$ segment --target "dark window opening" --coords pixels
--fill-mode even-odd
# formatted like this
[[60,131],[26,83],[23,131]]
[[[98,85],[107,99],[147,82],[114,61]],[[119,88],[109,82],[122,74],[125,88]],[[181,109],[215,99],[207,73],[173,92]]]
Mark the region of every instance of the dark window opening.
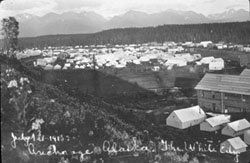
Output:
[[213,112],[215,112],[216,106],[214,102],[213,105]]

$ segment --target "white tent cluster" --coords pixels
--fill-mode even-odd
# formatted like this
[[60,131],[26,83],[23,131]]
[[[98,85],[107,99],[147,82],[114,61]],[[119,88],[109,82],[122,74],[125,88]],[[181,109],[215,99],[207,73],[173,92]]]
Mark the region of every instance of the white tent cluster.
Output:
[[196,62],[198,66],[199,65],[204,64],[208,64],[209,68],[209,70],[220,70],[224,69],[225,64],[223,59],[221,58],[215,58],[212,56],[208,57],[204,57],[199,61]]
[[42,51],[37,49],[27,49],[21,52],[17,52],[16,54],[16,58],[19,59],[30,57],[34,56],[38,56],[42,54]]
[[[109,67],[116,68],[123,68],[131,64],[138,65],[149,64],[155,66],[151,70],[157,71],[164,67],[169,67],[170,70],[174,65],[180,67],[185,66],[189,63],[206,64],[209,62],[204,60],[200,54],[195,54],[185,53],[183,47],[173,42],[165,42],[167,43],[160,44],[156,43],[152,44],[139,44],[121,45],[109,46],[99,45],[68,47],[49,47],[41,51],[43,57],[38,59],[34,64],[36,66],[40,66],[45,69],[85,69],[85,68],[96,69]],[[62,66],[58,65],[54,65],[57,58],[64,58],[66,63]],[[213,58],[216,63],[220,61]],[[217,67],[214,69],[222,69]],[[195,62],[201,60],[202,62]]]
[[242,119],[234,121],[235,122],[230,122],[230,115],[216,114],[209,118],[206,118],[206,113],[198,106],[194,106],[192,107],[183,109],[179,109],[174,111],[167,117],[166,122],[167,125],[178,129],[186,129],[194,126],[199,125],[201,131],[212,132],[216,132],[221,129],[221,134],[226,136],[233,137],[221,143],[220,147],[223,151],[227,151],[230,150],[236,153],[240,153],[246,151],[248,145],[250,145],[250,124],[246,119]]

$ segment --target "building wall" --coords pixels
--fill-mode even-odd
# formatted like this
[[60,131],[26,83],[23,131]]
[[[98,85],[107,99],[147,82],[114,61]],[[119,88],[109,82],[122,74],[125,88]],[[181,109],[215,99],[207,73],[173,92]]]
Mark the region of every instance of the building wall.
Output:
[[244,132],[244,142],[249,145],[250,145],[250,128],[249,130]]
[[231,147],[231,151],[232,149],[235,153],[236,152],[242,153],[246,151],[246,148],[244,147],[241,148],[236,150],[237,149],[234,149],[232,145],[227,141],[226,141],[222,143],[221,143],[220,147],[222,150],[222,146],[224,146],[222,151],[224,152],[229,150]]
[[201,108],[205,111],[217,112],[221,112],[221,96],[219,92],[205,91],[198,90],[197,92],[198,98],[198,103]]
[[234,137],[235,132],[233,131],[231,127],[227,126],[225,127],[221,130],[221,134],[224,135],[230,136]]
[[201,131],[205,131],[212,132],[220,129],[222,127],[218,126],[213,127],[206,122],[202,122],[200,125],[200,129]]
[[228,110],[228,112],[250,112],[250,96],[241,95],[225,93],[224,96],[224,108]]
[[226,109],[227,111],[228,112],[250,112],[250,96],[246,95],[235,94],[227,93],[222,93],[218,92],[210,91],[197,90],[198,102],[199,106],[206,111],[217,112],[225,112]]
[[167,118],[166,121],[167,125],[170,126],[181,129],[182,128],[182,124],[179,120],[177,116],[173,111]]

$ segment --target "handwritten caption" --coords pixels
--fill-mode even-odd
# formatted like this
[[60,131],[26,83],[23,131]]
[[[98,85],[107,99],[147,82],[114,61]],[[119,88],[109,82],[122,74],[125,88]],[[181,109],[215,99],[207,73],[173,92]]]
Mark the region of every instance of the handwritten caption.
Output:
[[[124,145],[120,145],[119,143],[111,141],[106,140],[101,144],[102,145],[92,149],[85,149],[84,152],[79,150],[80,151],[76,151],[58,150],[56,143],[71,142],[71,137],[63,135],[55,136],[46,136],[39,134],[37,135],[33,134],[30,136],[28,136],[23,133],[18,136],[11,132],[11,144],[12,148],[16,148],[18,142],[22,142],[27,149],[30,155],[39,156],[48,156],[57,155],[61,156],[72,155],[77,157],[80,162],[83,162],[91,156],[91,155],[105,153],[110,157],[118,155],[124,153],[137,153],[135,154],[144,153],[151,153],[171,151],[180,152],[192,152],[197,151],[195,152],[210,153],[222,153],[231,154],[235,155],[234,160],[235,162],[239,162],[239,152],[234,150],[230,147],[221,146],[219,150],[215,149],[212,144],[208,143],[209,144],[204,144],[197,142],[190,144],[184,141],[182,147],[178,146],[172,141],[165,140],[161,140],[155,145],[149,145],[151,144],[143,145],[140,140],[135,137],[131,139],[129,144]],[[35,146],[35,142],[43,142],[45,141],[49,141],[49,146],[44,150],[39,149]]]

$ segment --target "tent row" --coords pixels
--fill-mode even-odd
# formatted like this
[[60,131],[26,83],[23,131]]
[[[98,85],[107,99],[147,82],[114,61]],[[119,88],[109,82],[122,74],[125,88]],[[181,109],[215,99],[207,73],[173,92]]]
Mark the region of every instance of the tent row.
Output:
[[[230,116],[228,115],[216,115],[212,117],[208,118],[206,118],[206,113],[198,106],[194,106],[192,107],[183,109],[179,109],[174,111],[167,117],[166,121],[167,125],[176,128],[180,129],[184,129],[198,125],[199,125],[201,131],[213,132],[222,129],[221,132],[222,136],[223,135],[234,137],[225,141],[220,145],[223,149],[228,151],[230,149],[237,152],[241,153],[246,151],[247,145],[250,145],[250,124],[246,119],[242,119],[232,122],[230,122]],[[239,136],[243,136],[244,141],[239,137]]]
[[250,124],[246,119],[242,119],[232,122],[230,122],[230,116],[228,115],[218,115],[210,118],[206,118],[206,114],[201,107],[197,105],[198,106],[195,106],[183,109],[179,109],[174,111],[167,117],[166,122],[168,126],[171,126],[180,129],[185,129],[196,125],[200,125],[200,130],[202,131],[206,131],[211,132],[216,131],[220,129],[222,129],[221,133],[228,136],[235,137],[243,134],[246,130],[250,129]]

